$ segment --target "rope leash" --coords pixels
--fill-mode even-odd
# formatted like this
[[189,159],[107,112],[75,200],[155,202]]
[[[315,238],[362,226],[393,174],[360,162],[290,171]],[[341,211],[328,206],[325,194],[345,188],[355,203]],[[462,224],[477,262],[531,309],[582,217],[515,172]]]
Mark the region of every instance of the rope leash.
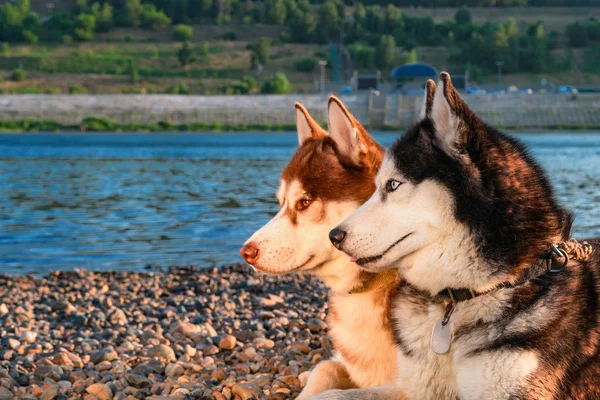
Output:
[[569,239],[569,240],[557,243],[556,247],[563,250],[571,260],[579,261],[583,261],[587,260],[593,251],[593,247],[586,241],[582,243],[575,239]]

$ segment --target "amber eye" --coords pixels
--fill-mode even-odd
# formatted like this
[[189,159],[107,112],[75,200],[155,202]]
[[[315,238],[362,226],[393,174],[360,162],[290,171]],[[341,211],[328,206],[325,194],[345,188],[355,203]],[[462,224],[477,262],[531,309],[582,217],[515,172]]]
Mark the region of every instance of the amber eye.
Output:
[[309,207],[312,202],[312,200],[308,199],[301,199],[297,201],[296,206],[296,210],[298,211],[302,211]]

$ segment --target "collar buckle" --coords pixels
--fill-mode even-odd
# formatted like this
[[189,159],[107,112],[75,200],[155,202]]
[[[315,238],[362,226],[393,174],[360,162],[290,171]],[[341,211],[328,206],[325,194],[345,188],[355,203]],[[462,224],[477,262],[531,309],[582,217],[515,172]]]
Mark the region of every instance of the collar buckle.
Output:
[[550,255],[547,262],[548,268],[548,272],[553,273],[557,273],[563,271],[567,265],[569,261],[569,257],[567,253],[564,249],[558,247],[554,244],[551,244],[550,246],[553,253],[560,258],[564,258],[564,262],[560,266],[559,268],[553,268],[555,258]]

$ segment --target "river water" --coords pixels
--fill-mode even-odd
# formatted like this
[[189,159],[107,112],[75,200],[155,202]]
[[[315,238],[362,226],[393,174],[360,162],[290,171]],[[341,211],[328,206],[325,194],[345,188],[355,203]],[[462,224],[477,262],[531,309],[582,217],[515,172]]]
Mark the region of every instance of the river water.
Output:
[[[95,270],[143,270],[175,265],[217,266],[240,261],[237,250],[249,236],[277,211],[275,196],[281,170],[297,146],[296,135],[291,133],[147,134],[0,134],[0,174],[2,185],[0,200],[0,272],[16,274],[45,272],[50,270],[84,268]],[[579,237],[600,236],[600,133],[516,134],[524,140],[549,174],[561,201],[576,213],[575,234]],[[395,134],[375,133],[376,140],[387,146],[396,138]]]

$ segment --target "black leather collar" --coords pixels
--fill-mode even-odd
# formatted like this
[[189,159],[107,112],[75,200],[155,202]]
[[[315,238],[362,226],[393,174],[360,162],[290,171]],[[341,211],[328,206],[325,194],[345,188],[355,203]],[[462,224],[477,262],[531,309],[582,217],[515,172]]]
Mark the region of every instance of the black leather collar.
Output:
[[[504,288],[508,288],[520,285],[526,281],[532,279],[531,275],[533,271],[528,271],[528,273],[513,283],[505,282],[495,286],[491,289],[486,291],[480,292],[464,288],[446,288],[440,291],[437,296],[448,298],[453,302],[466,301],[498,289]],[[556,248],[553,244],[551,250],[539,258],[535,264],[539,267],[533,269],[537,271],[543,267],[543,272],[536,274],[534,271],[535,278],[548,273],[555,273],[560,272],[564,269],[570,259],[564,250]]]

